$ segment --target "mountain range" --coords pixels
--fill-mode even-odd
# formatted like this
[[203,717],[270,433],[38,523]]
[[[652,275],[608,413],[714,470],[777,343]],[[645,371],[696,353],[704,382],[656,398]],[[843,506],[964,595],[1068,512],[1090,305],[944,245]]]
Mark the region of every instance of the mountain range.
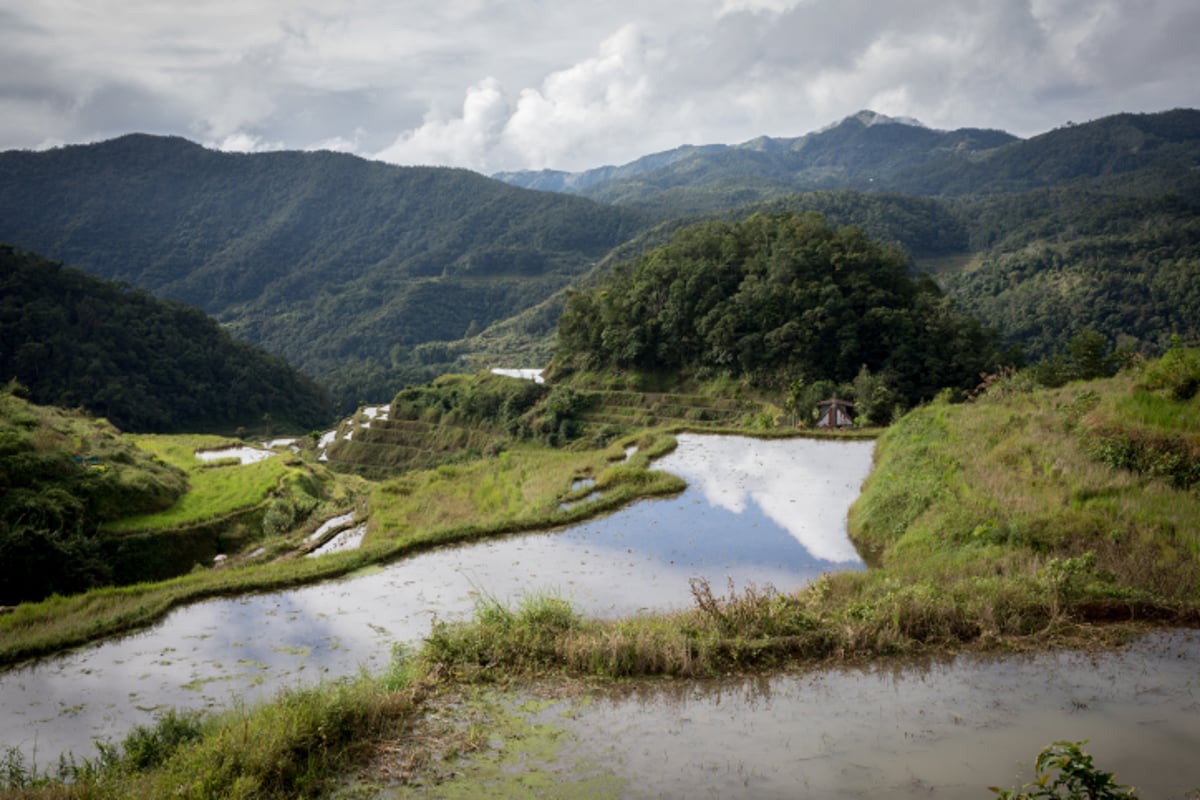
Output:
[[674,228],[704,218],[740,219],[756,211],[818,210],[836,225],[857,224],[873,237],[901,245],[970,311],[1036,356],[1052,352],[1072,330],[1088,326],[1134,347],[1160,348],[1172,333],[1195,337],[1200,298],[1192,298],[1200,198],[1200,110],[1180,109],[1154,114],[1120,114],[1023,139],[994,130],[940,131],[866,111],[799,138],[760,138],[738,145],[685,146],[619,166],[575,172],[506,173],[490,178],[460,169],[395,166],[330,152],[222,153],[179,138],[135,134],[96,144],[0,153],[0,241],[204,310],[236,336],[278,354],[330,388],[344,410],[449,370],[547,355],[564,291],[666,240]]
[[497,173],[494,177],[516,186],[571,193],[610,203],[672,210],[677,213],[711,210],[715,204],[732,201],[738,204],[799,192],[827,189],[850,189],[945,197],[1031,190],[1067,181],[1149,169],[1189,168],[1195,165],[1200,112],[1184,108],[1159,114],[1120,114],[1083,125],[1068,125],[1025,140],[1002,131],[968,128],[949,131],[932,130],[913,120],[899,120],[864,110],[824,129],[795,138],[760,137],[738,145],[685,146],[640,158],[628,164],[570,173],[549,170]]

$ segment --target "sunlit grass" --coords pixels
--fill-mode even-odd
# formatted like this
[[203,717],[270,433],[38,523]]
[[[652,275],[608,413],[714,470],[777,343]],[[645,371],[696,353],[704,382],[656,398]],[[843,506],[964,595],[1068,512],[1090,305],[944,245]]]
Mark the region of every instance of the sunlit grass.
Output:
[[120,519],[106,525],[105,530],[113,532],[163,530],[211,519],[219,519],[229,514],[256,506],[261,503],[289,472],[283,456],[276,456],[250,464],[207,464],[196,457],[196,450],[240,445],[222,437],[195,435],[174,436],[162,435],[130,435],[130,439],[140,448],[181,469],[187,474],[189,489],[173,506],[159,512]]

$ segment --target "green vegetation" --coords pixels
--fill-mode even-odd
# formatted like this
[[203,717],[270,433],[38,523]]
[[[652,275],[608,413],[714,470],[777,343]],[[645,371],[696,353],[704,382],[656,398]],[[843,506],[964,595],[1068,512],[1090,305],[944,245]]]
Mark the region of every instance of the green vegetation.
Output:
[[23,387],[11,382],[0,391],[0,561],[11,567],[0,572],[0,604],[10,604],[55,593],[75,593],[110,582],[114,576],[96,532],[98,526],[130,513],[150,513],[170,506],[186,491],[185,473],[160,461],[123,438],[111,425],[74,413],[28,403]]
[[230,440],[211,436],[123,435],[105,421],[28,402],[20,385],[11,382],[0,395],[0,557],[22,568],[6,570],[0,578],[0,605],[37,600],[52,594],[74,594],[98,587],[131,584],[171,577],[211,562],[218,553],[234,557],[252,543],[279,547],[313,515],[350,504],[346,480],[319,466],[288,454],[245,465],[232,461],[204,463],[195,456],[197,449],[214,449],[231,444]]
[[[222,321],[231,333],[289,359],[330,388],[341,414],[449,372],[500,366],[544,366],[553,349],[554,324],[568,288],[583,292],[611,266],[664,244],[672,231],[705,218],[735,221],[755,213],[819,212],[836,227],[855,225],[875,240],[900,246],[937,279],[961,312],[975,316],[1034,361],[1051,356],[1083,329],[1096,330],[1117,350],[1159,355],[1173,333],[1200,342],[1194,272],[1200,180],[1192,168],[1198,159],[1197,110],[1178,110],[1155,114],[1124,114],[1058,129],[1023,141],[998,131],[935,131],[904,124],[881,124],[868,112],[799,139],[759,139],[737,146],[690,147],[575,176],[504,176],[535,188],[584,193],[618,207],[560,194],[523,191],[462,170],[399,168],[333,153],[218,154],[183,140],[136,135],[94,145],[0,155],[0,238],[167,297],[199,305]],[[92,349],[74,370],[87,385],[67,387],[73,397],[37,398],[69,405],[140,397],[138,380],[93,395],[115,357]],[[196,393],[177,386],[166,402],[185,402]],[[265,410],[225,428],[256,427]],[[163,430],[159,407],[139,406]],[[95,308],[84,303],[83,324],[96,324]],[[27,367],[40,359],[34,346],[23,357]],[[133,427],[100,407],[117,425]]]
[[556,379],[576,369],[693,373],[702,378],[726,375],[778,390],[791,383],[850,382],[863,372],[877,376],[880,391],[905,407],[930,398],[943,387],[973,385],[979,374],[994,368],[997,358],[992,335],[958,312],[930,281],[913,281],[908,275],[908,261],[902,252],[874,244],[855,228],[831,229],[818,214],[757,215],[735,224],[711,222],[679,230],[670,243],[618,267],[591,291],[571,294],[559,323],[558,347],[551,371]]
[[188,477],[189,491],[170,507],[150,514],[125,516],[103,526],[107,532],[161,531],[221,518],[256,507],[263,503],[290,478],[294,482],[309,471],[293,459],[275,457],[244,465],[237,462],[204,462],[197,457],[196,452],[241,446],[239,442],[215,436],[149,435],[135,435],[127,438],[136,446],[186,473]]
[[[168,716],[157,729],[138,732],[97,762],[69,768],[70,785],[35,775],[10,753],[7,780],[27,797],[145,796],[184,786],[191,797],[311,796],[329,788],[333,775],[367,759],[376,740],[407,753],[403,731],[415,722],[431,692],[529,677],[566,676],[709,676],[750,669],[966,649],[1005,651],[1048,644],[1114,642],[1145,623],[1193,623],[1200,618],[1200,497],[1171,474],[1112,460],[1104,443],[1117,432],[1166,454],[1182,440],[1193,464],[1199,457],[1200,402],[1188,392],[1200,355],[1179,345],[1170,356],[1107,379],[1039,390],[1024,373],[998,375],[968,403],[952,405],[943,398],[910,412],[881,435],[876,465],[851,518],[851,534],[873,564],[868,571],[826,575],[793,594],[752,586],[722,594],[704,581],[693,582],[694,607],[683,611],[606,621],[584,618],[557,596],[533,596],[514,609],[482,597],[473,620],[437,623],[420,652],[398,652],[389,674],[287,693],[269,704],[195,724]],[[547,451],[532,445],[379,483],[371,497],[373,526],[361,552],[290,562],[250,571],[214,570],[142,590],[141,605],[169,585],[228,576],[225,591],[311,580],[434,545],[566,520],[567,479],[591,474],[607,498],[619,491],[672,490],[678,486],[644,469],[645,460],[672,444],[667,437],[646,435],[631,463],[619,463],[625,440],[602,451]],[[1038,757],[1039,782],[1026,792],[1124,791],[1077,746],[1065,742]],[[4,643],[36,626],[31,610],[68,609],[62,598],[0,617]],[[113,593],[90,593],[87,607],[116,605]]]
[[[692,609],[613,621],[587,620],[557,597],[533,597],[514,610],[485,597],[472,621],[436,624],[420,652],[398,654],[391,674],[287,693],[272,703],[207,720],[174,713],[89,762],[61,767],[67,785],[36,774],[13,752],[0,761],[3,784],[29,797],[316,796],[381,738],[399,743],[429,693],[526,677],[714,676],[744,670],[966,649],[1003,650],[1066,642],[1114,642],[1137,625],[1200,621],[1200,359],[1194,286],[1200,182],[1194,174],[1197,112],[1122,116],[1018,142],[994,131],[938,132],[849,120],[827,134],[789,142],[761,140],[707,162],[720,149],[696,148],[646,167],[661,173],[604,189],[665,219],[683,211],[723,217],[692,225],[674,217],[649,230],[643,214],[506,188],[459,170],[400,170],[333,154],[218,155],[181,141],[134,136],[96,146],[0,156],[0,221],[3,236],[216,311],[231,330],[323,373],[344,406],[516,351],[542,363],[561,307],[550,386],[486,375],[451,375],[397,393],[389,419],[345,428],[327,450],[334,474],[307,452],[248,467],[198,465],[193,450],[227,440],[121,436],[107,423],[28,404],[14,383],[0,397],[0,556],[34,564],[37,586],[9,574],[0,603],[39,597],[0,615],[0,663],[11,663],[150,624],[181,603],[338,577],[435,546],[572,522],[645,496],[679,491],[679,480],[649,469],[649,458],[673,446],[668,432],[691,428],[781,435],[830,393],[854,400],[863,421],[894,424],[879,437],[876,468],[851,516],[851,534],[872,568],[822,577],[797,593],[693,584]],[[33,371],[33,394],[63,374],[75,381],[53,401],[84,405],[132,428],[311,426],[312,387],[257,353],[230,375],[200,357],[232,343],[207,318],[8,249],[0,323],[39,331],[3,353]],[[369,518],[363,547],[314,559],[296,558],[321,519],[353,507]],[[1079,747],[1066,743],[1038,758],[1040,796],[1099,773]],[[269,382],[222,406],[214,391],[261,374]],[[925,193],[942,199],[836,191],[792,194],[801,185]],[[128,377],[104,383],[148,344],[160,349]],[[800,159],[807,171],[798,185],[773,172]],[[912,255],[938,276],[912,277]],[[234,557],[209,569],[215,552]]]
[[356,415],[341,428],[326,450],[328,463],[338,470],[384,479],[404,469],[422,469],[445,464],[457,464],[534,443],[552,447],[603,448],[615,440],[649,428],[677,430],[706,429],[774,430],[781,411],[761,399],[728,397],[724,393],[740,391],[736,385],[714,381],[691,387],[692,393],[683,392],[676,377],[641,373],[622,376],[579,374],[572,381],[588,388],[540,384],[526,380],[482,372],[473,375],[446,374],[423,386],[405,388],[394,397],[386,419]]
[[16,798],[74,798],[78,800],[159,797],[221,798],[231,800],[271,797],[315,797],[330,786],[332,776],[367,755],[374,739],[395,733],[428,691],[428,686],[416,685],[393,691],[398,679],[392,676],[362,678],[313,688],[286,690],[274,702],[251,708],[239,708],[205,719],[169,711],[154,726],[137,728],[121,744],[102,747],[100,758],[79,762],[69,758],[58,765],[53,775],[39,773],[19,752],[9,751],[0,763],[0,796]]
[[[244,533],[244,542],[261,542],[268,552],[258,558],[234,559],[222,567],[177,574],[195,563],[185,558],[176,560],[171,579],[96,589],[86,593],[22,604],[0,618],[0,664],[10,663],[152,624],[176,606],[206,598],[290,587],[342,575],[438,546],[520,531],[557,526],[609,511],[642,497],[679,492],[684,486],[677,477],[648,469],[649,459],[674,445],[672,437],[649,433],[636,440],[641,448],[633,458],[620,464],[625,452],[616,445],[604,451],[553,452],[532,446],[472,462],[408,474],[370,486],[350,477],[316,473],[331,482],[320,489],[321,509],[353,508],[357,498],[369,495],[369,532],[361,548],[312,559],[294,557],[306,534],[318,526],[317,510],[282,534],[267,530],[269,515],[251,517],[261,522]],[[563,503],[572,499],[569,476],[594,476],[603,495],[595,501],[562,508]],[[212,545],[226,537],[242,542],[227,520],[217,520],[211,531],[200,525],[200,540]],[[172,530],[145,534],[144,547],[155,554],[177,534]],[[314,494],[283,495],[275,499],[309,503]],[[129,534],[114,537],[118,543],[129,542]]]
[[1018,791],[1009,791],[991,787],[992,791],[1004,800],[1033,800],[1044,799],[1067,800],[1116,800],[1136,797],[1134,788],[1116,783],[1115,774],[1098,769],[1092,757],[1081,748],[1086,742],[1069,742],[1064,741],[1054,743],[1041,751],[1035,762],[1036,779]]
[[446,370],[456,359],[442,342],[457,340],[545,299],[646,224],[642,213],[603,206],[585,199],[518,189],[461,169],[401,167],[330,152],[221,153],[177,138],[132,135],[97,144],[0,154],[0,238],[108,279],[125,281],[158,295],[199,307],[227,325],[232,334],[276,354],[330,386],[343,414],[363,399],[385,399],[406,383],[421,383]]
[[141,431],[227,431],[243,426],[261,430],[273,424],[281,428],[306,431],[329,422],[332,412],[328,397],[314,382],[292,370],[284,361],[237,340],[197,309],[155,299],[145,292],[99,279],[0,243],[0,341],[0,375],[24,382],[35,402],[69,408],[81,406],[123,429]]
[[1146,172],[1184,173],[1195,164],[1200,110],[1179,109],[1156,114],[1118,114],[1081,125],[1069,125],[1023,141],[1001,131],[970,129],[939,131],[903,124],[876,124],[870,111],[849,117],[833,127],[792,139],[763,137],[735,146],[684,147],[647,156],[623,167],[608,167],[577,174],[516,173],[499,176],[515,184],[575,193],[602,201],[656,210],[669,217],[739,206],[800,192],[836,188],[891,192],[920,196],[997,195],[1031,191],[1045,186],[1114,175],[1142,177]]

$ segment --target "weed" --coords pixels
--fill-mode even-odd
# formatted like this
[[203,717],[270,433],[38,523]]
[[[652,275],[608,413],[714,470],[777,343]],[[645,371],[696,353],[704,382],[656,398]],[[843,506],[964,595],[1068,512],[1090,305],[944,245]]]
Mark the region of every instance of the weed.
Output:
[[1117,783],[1113,773],[1101,770],[1095,766],[1092,756],[1081,749],[1086,742],[1075,742],[1059,741],[1043,749],[1035,761],[1036,779],[1019,790],[1009,791],[992,787],[988,788],[1004,800],[1035,800],[1049,798],[1064,800],[1116,800],[1136,797],[1133,788]]

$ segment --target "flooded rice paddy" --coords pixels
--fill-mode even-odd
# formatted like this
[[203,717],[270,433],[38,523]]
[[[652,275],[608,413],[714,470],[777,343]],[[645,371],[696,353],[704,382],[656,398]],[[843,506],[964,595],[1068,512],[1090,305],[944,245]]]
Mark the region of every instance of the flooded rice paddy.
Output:
[[685,477],[689,488],[675,497],[640,502],[617,512],[563,530],[520,535],[426,553],[360,575],[294,590],[198,603],[172,612],[162,623],[143,632],[0,673],[0,748],[16,747],[48,764],[64,751],[92,756],[96,739],[117,740],[166,708],[218,708],[269,697],[283,687],[385,668],[394,642],[419,642],[435,619],[468,615],[481,595],[516,603],[525,593],[552,593],[569,599],[586,615],[613,616],[683,607],[691,602],[689,579],[700,576],[723,588],[726,580],[791,589],[828,570],[864,568],[846,535],[846,513],[870,468],[873,443],[806,440],[771,441],[680,435],[678,448],[655,465]]
[[[1123,651],[1092,654],[1065,652],[998,658],[961,657],[951,660],[707,682],[681,681],[639,683],[581,699],[517,704],[532,721],[561,729],[552,753],[519,753],[520,743],[506,743],[508,762],[564,788],[559,795],[573,796],[569,787],[585,775],[590,784],[618,787],[603,795],[630,798],[983,798],[989,786],[1012,789],[1033,778],[1033,762],[1041,748],[1059,740],[1082,741],[1100,769],[1116,772],[1119,781],[1136,787],[1141,798],[1196,798],[1200,791],[1200,634],[1190,630],[1145,635]],[[452,796],[501,796],[498,788],[460,764],[465,779],[443,788]],[[425,786],[421,794],[439,797],[442,787]],[[596,781],[597,768],[612,779]]]
[[275,452],[271,450],[248,446],[238,446],[212,450],[198,450],[195,454],[198,460],[206,462],[211,462],[229,460],[236,460],[243,464],[255,463],[274,456]]

